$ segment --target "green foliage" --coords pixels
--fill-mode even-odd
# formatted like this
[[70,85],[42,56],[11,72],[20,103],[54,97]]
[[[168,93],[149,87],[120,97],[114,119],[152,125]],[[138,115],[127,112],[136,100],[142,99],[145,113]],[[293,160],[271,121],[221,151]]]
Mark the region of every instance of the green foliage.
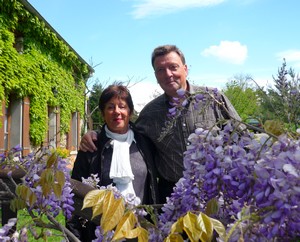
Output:
[[[94,84],[92,88],[90,97],[89,98],[89,104],[90,114],[94,124],[104,125],[104,120],[102,116],[98,107],[99,105],[99,100],[103,90],[104,89],[101,83],[97,84]],[[96,128],[95,126],[94,128]]]
[[230,81],[231,82],[226,83],[226,87],[224,91],[223,91],[225,95],[226,95],[233,105],[243,120],[250,116],[258,116],[259,109],[259,105],[257,95],[258,94],[256,89],[250,85],[249,84],[249,77],[245,77],[241,76],[239,77],[235,77],[235,79]]
[[[30,98],[30,138],[33,145],[39,145],[44,141],[48,127],[48,106],[51,107],[59,106],[61,114],[60,128],[63,133],[68,132],[71,113],[76,112],[84,113],[84,99],[85,81],[88,75],[88,67],[80,61],[74,52],[49,29],[38,18],[27,11],[22,4],[15,0],[0,0],[0,100],[5,100],[7,103],[11,98],[15,99]],[[15,43],[15,38],[18,34],[24,36],[24,51],[20,55],[14,47]]]
[[275,85],[271,87],[268,87],[266,91],[261,90],[260,95],[262,109],[266,116],[266,119],[271,120],[277,120],[281,122],[286,124],[287,128],[294,130],[299,127],[300,119],[300,111],[298,107],[300,99],[299,90],[300,92],[300,77],[295,75],[293,68],[287,69],[285,59],[280,69],[279,67],[277,76],[273,78]]
[[[42,237],[38,239],[34,238],[34,236],[30,233],[28,233],[28,241],[31,242],[41,242],[46,240],[48,242],[57,242],[58,238],[58,236],[62,236],[62,232],[53,229],[49,231],[53,232],[52,233],[52,236],[47,236],[46,239]],[[19,210],[18,213],[17,217],[18,217],[17,229],[18,231],[23,227],[27,227],[25,226],[32,222],[32,218],[25,209],[23,210]],[[66,220],[63,214],[61,213],[57,216],[57,220],[61,225],[65,226],[65,222]],[[43,228],[41,228],[37,227],[31,230],[36,232],[36,234],[43,234],[43,231],[48,232]],[[42,221],[47,222],[47,218],[46,216],[42,216]]]
[[68,158],[70,155],[70,151],[68,149],[64,148],[56,148],[56,151],[58,155],[59,156],[63,158]]

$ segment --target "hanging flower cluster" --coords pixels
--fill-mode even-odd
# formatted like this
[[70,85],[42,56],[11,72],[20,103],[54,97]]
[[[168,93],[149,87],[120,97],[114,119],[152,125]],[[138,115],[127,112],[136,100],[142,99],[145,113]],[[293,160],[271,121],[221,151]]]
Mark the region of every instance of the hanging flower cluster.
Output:
[[[73,194],[70,181],[70,170],[67,166],[68,162],[60,157],[55,152],[45,148],[42,148],[36,152],[23,157],[22,157],[20,152],[22,149],[19,145],[9,151],[7,155],[2,154],[0,162],[0,168],[9,171],[7,174],[9,177],[12,175],[12,171],[17,170],[21,171],[24,175],[23,175],[21,184],[15,184],[15,194],[10,204],[12,210],[17,211],[24,208],[27,208],[32,217],[34,222],[46,227],[51,227],[42,222],[42,217],[44,215],[53,221],[61,211],[67,219],[71,218],[74,208]],[[14,183],[14,179],[10,178],[13,183]]]
[[[223,222],[227,227],[227,240],[232,241],[237,241],[242,238],[247,241],[268,241],[272,240],[289,241],[300,237],[300,208],[299,204],[300,194],[300,141],[296,139],[291,139],[284,135],[280,136],[276,141],[268,136],[263,136],[258,141],[251,132],[244,131],[238,132],[232,122],[228,122],[222,130],[211,130],[197,129],[189,138],[190,143],[184,155],[184,163],[185,169],[183,178],[177,183],[173,193],[162,209],[163,211],[159,219],[159,229],[165,238],[170,232],[171,227],[178,219],[189,211],[204,212]],[[173,108],[169,111],[175,119],[180,109]],[[198,103],[198,98],[194,101]]]

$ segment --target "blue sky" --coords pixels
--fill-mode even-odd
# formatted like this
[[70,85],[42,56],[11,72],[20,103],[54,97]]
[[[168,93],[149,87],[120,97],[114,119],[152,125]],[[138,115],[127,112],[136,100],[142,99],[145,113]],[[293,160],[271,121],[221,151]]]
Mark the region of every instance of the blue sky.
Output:
[[300,72],[300,46],[299,17],[300,1],[296,0],[143,0],[41,0],[28,0],[31,4],[64,39],[77,51],[79,55],[92,65],[97,65],[93,78],[90,83],[97,79],[101,82],[105,83],[117,80],[136,82],[143,80],[131,88],[136,107],[148,101],[156,90],[161,91],[156,81],[150,61],[151,52],[156,46],[164,44],[175,44],[184,52],[189,69],[189,80],[196,84],[223,88],[226,82],[232,77],[239,74],[250,75],[262,86],[272,83],[272,76],[276,74],[285,57],[288,67],[295,69],[296,73]]

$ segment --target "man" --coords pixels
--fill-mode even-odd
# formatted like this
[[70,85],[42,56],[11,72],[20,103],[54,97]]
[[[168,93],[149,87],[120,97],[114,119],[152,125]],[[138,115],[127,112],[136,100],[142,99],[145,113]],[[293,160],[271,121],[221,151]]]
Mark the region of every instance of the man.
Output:
[[[164,203],[167,197],[171,194],[176,182],[182,177],[184,168],[183,163],[183,154],[189,144],[188,137],[197,128],[210,128],[218,121],[222,119],[228,119],[231,117],[240,120],[239,116],[234,108],[227,98],[223,94],[221,97],[224,106],[214,105],[209,105],[205,108],[205,112],[199,113],[199,109],[195,109],[193,105],[189,105],[186,114],[179,117],[170,132],[161,139],[159,138],[166,123],[168,111],[171,107],[170,103],[173,97],[178,97],[177,90],[183,89],[192,94],[200,91],[204,91],[205,87],[197,87],[190,84],[187,80],[188,70],[183,53],[175,45],[166,45],[155,48],[152,54],[152,64],[156,78],[164,93],[147,104],[140,113],[136,123],[137,128],[144,134],[151,139],[154,144],[157,151],[155,160],[159,176],[159,188],[160,202]],[[92,139],[95,139],[95,131],[93,135],[84,135],[79,148],[84,151],[95,149]]]

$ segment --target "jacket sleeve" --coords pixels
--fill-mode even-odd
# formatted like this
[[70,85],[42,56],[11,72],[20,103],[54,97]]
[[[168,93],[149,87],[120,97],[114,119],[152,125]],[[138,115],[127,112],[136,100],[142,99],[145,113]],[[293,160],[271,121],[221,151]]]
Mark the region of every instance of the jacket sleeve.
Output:
[[74,166],[73,166],[71,178],[76,179],[74,180],[82,181],[82,177],[86,178],[90,175],[91,155],[93,153],[89,152],[84,152],[79,150],[74,163]]

